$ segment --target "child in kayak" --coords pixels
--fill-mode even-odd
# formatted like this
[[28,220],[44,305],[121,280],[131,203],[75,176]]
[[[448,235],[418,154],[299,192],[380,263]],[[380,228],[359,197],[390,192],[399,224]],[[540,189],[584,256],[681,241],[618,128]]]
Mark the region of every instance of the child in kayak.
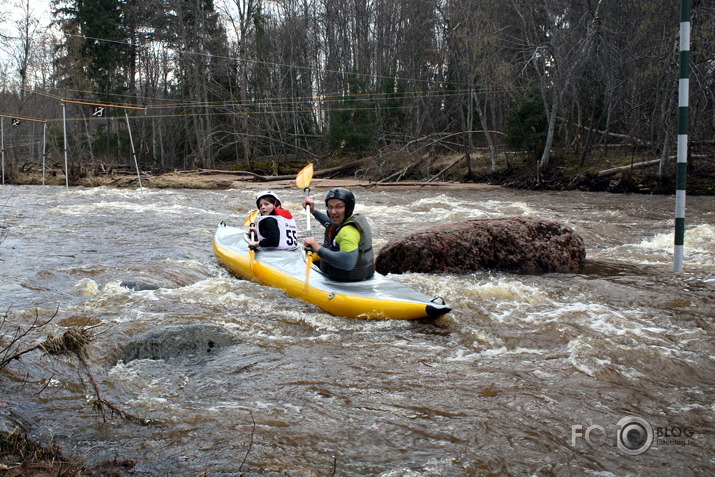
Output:
[[270,191],[264,191],[256,195],[256,204],[260,214],[256,221],[256,224],[249,229],[252,239],[249,243],[249,247],[253,248],[288,250],[298,248],[297,231],[296,223],[289,211],[281,207],[281,200],[276,194]]

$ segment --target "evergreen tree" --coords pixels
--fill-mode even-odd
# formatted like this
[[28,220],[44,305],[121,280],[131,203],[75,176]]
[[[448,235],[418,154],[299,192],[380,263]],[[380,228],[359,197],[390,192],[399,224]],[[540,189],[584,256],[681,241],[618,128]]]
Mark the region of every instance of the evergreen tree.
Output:
[[506,142],[514,148],[526,151],[532,159],[536,159],[543,149],[546,139],[548,127],[548,121],[543,101],[538,91],[532,91],[526,96],[515,101],[512,107],[511,112],[507,120],[508,131],[506,137]]
[[127,29],[124,24],[125,16],[123,12],[125,4],[122,0],[56,0],[54,15],[60,18],[59,22],[64,32],[67,43],[65,51],[67,56],[63,61],[77,55],[82,58],[83,72],[91,82],[94,90],[102,99],[110,100],[109,95],[126,91],[131,58],[130,43]]
[[326,138],[331,148],[335,150],[340,149],[352,152],[363,152],[372,144],[378,123],[375,112],[375,105],[373,101],[364,97],[364,83],[356,74],[351,74],[347,81],[348,93],[343,97],[342,102],[338,110],[333,112]]

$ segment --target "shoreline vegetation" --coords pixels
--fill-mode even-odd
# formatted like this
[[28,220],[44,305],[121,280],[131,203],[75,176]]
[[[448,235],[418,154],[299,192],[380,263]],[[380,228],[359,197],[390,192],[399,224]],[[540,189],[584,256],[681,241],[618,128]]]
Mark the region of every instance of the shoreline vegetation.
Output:
[[[223,189],[244,187],[259,183],[278,188],[288,187],[295,179],[297,172],[309,162],[315,162],[315,179],[317,185],[326,182],[364,188],[381,187],[409,187],[422,188],[469,187],[490,185],[533,190],[575,190],[622,193],[675,194],[675,160],[670,161],[667,172],[662,180],[658,176],[660,159],[649,156],[612,156],[590,161],[588,167],[582,166],[576,161],[555,159],[550,167],[536,175],[533,165],[519,159],[507,159],[493,173],[485,156],[473,155],[468,160],[464,154],[426,155],[390,161],[389,165],[379,156],[359,158],[294,159],[281,161],[269,160],[253,163],[251,169],[240,163],[224,169],[198,169],[163,172],[141,171],[141,187],[158,188]],[[128,167],[109,167],[99,164],[91,169],[87,167],[70,171],[70,186],[139,188],[139,179],[135,170]],[[715,195],[715,155],[701,155],[688,158],[687,193],[691,195]],[[5,184],[28,185],[43,185],[42,167],[34,164],[6,174]],[[62,167],[56,163],[45,170],[44,185],[65,185],[66,181]]]

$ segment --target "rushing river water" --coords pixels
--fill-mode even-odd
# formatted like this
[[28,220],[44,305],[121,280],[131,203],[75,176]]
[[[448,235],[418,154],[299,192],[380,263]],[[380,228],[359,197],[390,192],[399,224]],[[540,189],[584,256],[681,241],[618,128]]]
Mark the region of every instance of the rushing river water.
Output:
[[[529,192],[488,187],[409,189],[355,189],[361,211],[372,221],[377,250],[393,236],[427,226],[469,218],[534,215],[564,221],[585,239],[588,264],[582,273],[525,275],[482,271],[464,275],[407,274],[392,277],[431,296],[442,296],[454,310],[436,323],[340,319],[276,290],[232,277],[217,263],[210,246],[217,222],[241,225],[261,184],[223,191],[3,186],[0,190],[0,219],[6,234],[0,248],[0,308],[6,318],[0,333],[10,336],[16,329],[58,314],[33,340],[79,325],[96,325],[89,353],[92,372],[106,400],[133,414],[159,421],[146,427],[109,416],[104,420],[91,408],[92,388],[73,360],[31,353],[0,371],[0,412],[25,418],[34,437],[55,440],[70,455],[85,458],[89,465],[117,458],[134,460],[133,475],[238,475],[242,472],[297,476],[658,475],[711,475],[715,467],[714,438],[715,197],[688,197],[684,274],[672,273],[674,197],[570,192]],[[218,323],[236,335],[243,343],[198,361],[144,360],[116,362],[123,343],[164,325]],[[642,426],[644,419],[653,444],[629,452],[624,425]],[[278,190],[304,229],[300,189]],[[119,285],[123,280],[150,280],[163,285],[155,290],[134,291]],[[313,190],[320,198],[326,189],[317,184]]]

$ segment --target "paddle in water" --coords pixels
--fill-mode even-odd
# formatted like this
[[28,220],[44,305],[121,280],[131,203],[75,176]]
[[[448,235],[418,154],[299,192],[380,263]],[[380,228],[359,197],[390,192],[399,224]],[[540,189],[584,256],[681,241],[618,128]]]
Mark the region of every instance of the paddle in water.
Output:
[[[302,188],[305,193],[305,197],[308,197],[310,193],[310,185],[313,175],[313,165],[311,162],[299,172],[296,178],[296,184],[298,188]],[[306,263],[306,273],[305,277],[306,291],[307,291],[313,259],[313,252],[309,249],[306,254],[307,258]],[[306,231],[307,237],[312,237],[311,220],[310,207],[307,203],[305,208],[306,214]]]

